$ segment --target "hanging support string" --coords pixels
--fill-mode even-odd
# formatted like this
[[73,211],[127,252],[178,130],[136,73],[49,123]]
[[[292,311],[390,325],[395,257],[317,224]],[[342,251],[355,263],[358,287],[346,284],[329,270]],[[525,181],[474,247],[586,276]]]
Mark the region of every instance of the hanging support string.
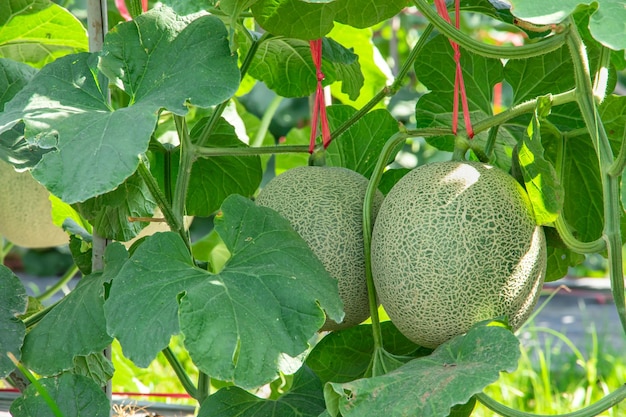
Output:
[[312,57],[316,70],[317,84],[312,114],[311,125],[311,133],[309,153],[313,153],[315,146],[315,141],[317,136],[318,120],[319,119],[321,126],[321,131],[324,149],[326,149],[330,143],[331,137],[327,118],[324,92],[324,88],[322,83],[325,77],[321,69],[322,61],[322,39],[318,39],[310,41],[310,46]]
[[[466,91],[462,72],[460,47],[455,41],[449,40],[454,52],[454,58],[456,65],[454,89],[453,114],[452,123],[452,132],[456,135],[458,131],[459,97],[460,94],[463,111],[463,116],[468,136],[471,139],[474,135],[470,117]],[[445,0],[435,0],[435,4],[437,11],[450,25],[451,21],[446,7]],[[455,0],[455,28],[459,30],[460,24],[460,0]]]

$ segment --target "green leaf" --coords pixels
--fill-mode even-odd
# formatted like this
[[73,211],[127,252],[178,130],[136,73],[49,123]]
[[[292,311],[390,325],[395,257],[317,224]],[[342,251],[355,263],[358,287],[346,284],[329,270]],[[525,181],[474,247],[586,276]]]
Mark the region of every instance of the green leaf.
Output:
[[289,38],[293,38],[305,40],[310,40],[322,38],[325,35],[332,29],[335,12],[334,9],[336,2],[325,4],[308,3],[298,0],[258,0],[251,8],[254,18],[263,29],[275,35],[279,35]]
[[565,197],[562,214],[578,239],[585,242],[596,240],[602,235],[604,214],[603,207],[603,197],[598,160],[591,139],[587,134],[565,142],[562,179]]
[[[131,103],[139,103],[154,109],[164,108],[182,116],[187,113],[187,102],[200,107],[209,107],[228,99],[236,92],[240,78],[236,55],[231,55],[227,40],[228,33],[223,23],[213,16],[178,17],[170,8],[164,7],[151,10],[132,21],[120,24],[108,33],[105,39],[101,61],[101,71],[130,96]],[[203,53],[198,53],[200,47]]]
[[[27,139],[45,148],[56,148],[54,152],[47,153],[33,171],[33,176],[53,193],[68,203],[79,202],[114,189],[134,172],[139,162],[138,156],[146,151],[152,133],[156,125],[158,109],[165,108],[183,116],[187,111],[186,103],[190,102],[198,106],[207,107],[229,98],[237,89],[239,78],[236,57],[231,55],[226,38],[226,29],[219,19],[211,16],[204,16],[190,22],[188,18],[179,18],[169,9],[157,9],[143,14],[133,21],[119,25],[106,36],[100,68],[131,96],[130,106],[116,110],[110,109],[98,68],[98,56],[94,54],[82,54],[62,58],[45,67],[33,79],[6,107],[7,113],[0,116],[0,126],[12,125],[17,116],[25,119]],[[203,54],[197,53],[198,45],[202,45]]]
[[564,92],[574,88],[575,82],[571,56],[567,47],[565,46],[552,52],[522,60],[509,60],[504,67],[504,76],[507,82],[511,85],[513,92],[512,104],[518,104],[530,99],[547,94],[556,94]]
[[[335,83],[331,84],[331,91],[333,96],[341,101],[345,104],[349,104],[356,108],[361,108],[366,104],[387,85],[391,78],[391,71],[386,63],[380,58],[380,54],[372,42],[373,32],[372,28],[362,29],[358,29],[338,23],[336,23],[334,29],[329,33],[329,37],[345,47],[353,51],[358,57],[358,62],[363,79],[362,86],[359,91],[360,93],[356,99],[343,92],[344,86]],[[379,107],[385,108],[384,103],[380,102]]]
[[140,366],[147,366],[160,350],[168,345],[171,336],[182,331],[185,337],[185,344],[194,362],[200,370],[219,380],[230,381],[244,388],[259,386],[272,380],[289,359],[300,354],[306,349],[308,340],[324,323],[322,307],[333,320],[341,319],[342,313],[336,282],[327,274],[322,265],[287,221],[271,210],[257,206],[248,199],[234,195],[226,199],[216,220],[215,229],[226,245],[232,256],[219,274],[212,274],[194,266],[186,247],[178,235],[171,233],[160,233],[147,238],[135,252],[114,280],[105,308],[109,333],[118,338],[127,357]]
[[49,0],[4,0],[2,9],[0,9],[0,57],[7,58],[22,62],[34,67],[40,68],[60,57],[69,54],[88,51],[87,32],[78,19],[65,9]]
[[71,373],[87,377],[94,381],[99,386],[105,386],[108,380],[112,378],[115,370],[111,361],[105,357],[101,351],[84,356],[76,356],[74,359],[74,367],[70,371]]
[[7,355],[10,351],[19,361],[21,355],[20,351],[26,332],[26,328],[24,324],[17,316],[24,314],[27,309],[27,302],[28,298],[24,287],[18,277],[13,274],[11,270],[3,265],[0,265],[0,334],[4,335],[0,339],[0,377],[6,377],[16,367]]
[[198,417],[252,417],[256,416],[273,417],[316,417],[325,410],[322,384],[317,376],[304,365],[295,375],[290,390],[276,400],[268,400],[260,398],[238,387],[227,387],[221,389],[207,398],[201,405]]
[[11,99],[23,88],[28,84],[37,72],[36,70],[28,65],[10,59],[0,58],[0,112],[4,109],[5,104]]
[[511,0],[511,13],[519,18],[538,25],[555,24],[560,23],[573,13],[579,5],[597,5],[597,9],[591,16],[589,28],[594,38],[606,47],[616,50],[626,49],[626,39],[623,35],[626,31],[626,9],[620,1],[608,0],[585,1],[577,0],[561,0],[557,2],[544,2],[540,0]]
[[[174,10],[177,14],[182,16],[205,11],[207,7],[211,6],[215,6],[218,0],[164,0],[159,2],[170,7]],[[220,3],[225,2],[221,0]]]
[[[114,244],[108,245],[105,254],[105,268],[103,273],[96,273],[82,278],[74,290],[62,299],[26,336],[22,352],[24,364],[39,374],[50,376],[75,367],[75,357],[88,355],[102,351],[113,339],[107,334],[103,308],[104,300],[104,284],[110,281],[127,259],[127,253],[121,244]],[[71,326],[67,323],[71,317]]]
[[567,275],[570,267],[576,266],[585,260],[585,256],[572,251],[564,244],[555,228],[551,227],[544,227],[543,229],[546,237],[547,251],[547,267],[546,271],[545,282],[550,282],[555,281]]
[[[256,155],[248,156],[216,156],[200,158],[193,163],[186,203],[187,215],[208,216],[215,212],[229,195],[234,194],[252,196],[262,181],[262,169],[260,157]],[[206,147],[211,148],[239,148],[248,147],[238,137],[233,126],[221,117]],[[193,142],[199,137],[208,121],[208,117],[200,121],[195,125],[190,134]]]
[[147,226],[148,222],[129,221],[129,217],[152,217],[156,203],[150,193],[147,186],[139,174],[135,173],[128,178],[114,190],[102,195],[91,198],[83,203],[76,204],[77,209],[83,217],[89,221],[100,236],[112,240],[127,241],[135,237],[141,230]]
[[406,168],[400,168],[396,169],[390,169],[384,172],[380,182],[377,188],[385,195],[389,192],[394,185],[405,175],[411,171],[410,169]]
[[344,383],[327,383],[325,387],[325,397],[330,414],[336,417],[340,411],[343,417],[396,416],[418,415],[422,417],[444,417],[449,414],[453,405],[467,403],[472,396],[497,380],[501,371],[512,372],[516,367],[520,353],[518,339],[506,328],[482,325],[472,328],[465,336],[459,336],[443,344],[428,356],[412,360],[394,371],[381,376]]
[[33,176],[53,193],[68,203],[78,202],[114,189],[135,171],[139,161],[137,155],[146,151],[150,135],[156,123],[156,115],[137,106],[111,111],[98,77],[98,55],[85,53],[61,58],[43,68],[24,89],[19,92],[5,107],[8,120],[15,117],[11,115],[18,112],[26,124],[26,136],[29,141],[43,148],[53,148],[54,151],[46,153],[33,171]]
[[339,22],[358,28],[367,28],[392,17],[408,6],[408,0],[337,0],[335,10],[336,15],[334,19]]
[[[110,404],[104,391],[92,380],[84,376],[65,373],[58,377],[40,379],[39,381],[43,387],[49,394],[58,407],[64,417],[108,417],[110,413]],[[13,417],[55,417],[45,400],[37,391],[35,386],[31,383],[21,396],[11,404],[10,412]]]
[[[316,69],[312,59],[309,42],[293,38],[279,37],[273,37],[262,42],[251,63],[249,74],[265,83],[267,87],[284,97],[301,97],[309,95],[315,91],[317,84]],[[322,69],[325,76],[324,84],[328,85],[337,81],[342,81],[342,92],[356,99],[363,84],[363,76],[360,69],[358,58],[351,50],[347,49],[332,39],[323,38]],[[243,53],[247,53],[246,39],[242,38]]]
[[[333,141],[326,150],[326,164],[330,166],[342,166],[357,172],[368,178],[371,174],[384,145],[391,136],[399,131],[398,121],[385,109],[378,109],[368,113],[354,124],[344,133]],[[334,105],[327,108],[328,120],[331,131],[336,129],[356,113],[356,109],[346,105]]]
[[524,178],[525,187],[531,201],[537,225],[548,225],[555,221],[560,214],[563,204],[563,188],[560,183],[555,169],[551,163],[544,158],[544,149],[541,140],[540,117],[536,110],[518,151],[519,164]]
[[[9,162],[18,169],[23,169],[32,167],[39,161],[43,153],[48,152],[30,145],[24,138],[24,123],[19,123],[15,124],[9,122],[7,126],[8,129],[0,133],[0,159]],[[0,58],[0,112],[4,110],[5,104],[9,101],[32,80],[37,71],[28,65],[14,61],[10,59]]]
[[[453,104],[454,94],[454,76],[456,69],[453,50],[448,40],[443,36],[437,36],[431,40],[415,64],[415,71],[418,78],[431,92],[421,97],[416,106],[416,128],[441,127],[452,127]],[[471,121],[475,123],[492,115],[492,98],[494,85],[502,80],[503,76],[502,65],[499,60],[486,58],[461,49],[461,62]],[[495,147],[493,163],[507,171],[510,167],[510,158],[511,152],[517,141],[507,129],[500,129]],[[442,150],[452,151],[454,147],[454,135],[446,135],[428,139],[428,142]],[[484,148],[488,137],[488,132],[483,132],[472,138]],[[459,133],[465,130],[461,106],[459,104]]]
[[[321,340],[308,355],[306,363],[324,383],[329,382],[335,382],[340,383],[352,381],[365,376],[370,366],[375,349],[372,333],[372,327],[369,323],[343,330],[330,333]],[[421,348],[403,336],[390,320],[381,323],[382,337],[385,350],[389,353],[400,356],[415,356],[427,354],[430,350]]]

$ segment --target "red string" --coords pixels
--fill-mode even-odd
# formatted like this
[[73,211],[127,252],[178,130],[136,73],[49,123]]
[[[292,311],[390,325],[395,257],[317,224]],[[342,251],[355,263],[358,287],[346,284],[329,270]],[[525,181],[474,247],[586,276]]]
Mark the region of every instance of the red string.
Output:
[[324,91],[322,82],[325,78],[321,68],[322,62],[322,39],[318,39],[310,41],[310,47],[313,61],[316,68],[317,86],[315,96],[311,123],[312,127],[311,134],[309,152],[313,153],[315,145],[315,140],[317,135],[318,117],[320,120],[324,150],[326,149],[330,143],[330,131],[327,118]]
[[[452,130],[456,136],[458,129],[459,99],[460,92],[464,120],[466,127],[467,133],[470,139],[475,135],[472,128],[465,86],[462,72],[461,61],[460,62],[461,55],[459,46],[455,41],[449,40],[454,52],[454,58],[456,65],[454,91],[453,111]],[[451,22],[446,6],[445,0],[435,0],[435,5],[438,13],[449,23]],[[460,0],[455,0],[455,27],[459,30],[460,18]]]

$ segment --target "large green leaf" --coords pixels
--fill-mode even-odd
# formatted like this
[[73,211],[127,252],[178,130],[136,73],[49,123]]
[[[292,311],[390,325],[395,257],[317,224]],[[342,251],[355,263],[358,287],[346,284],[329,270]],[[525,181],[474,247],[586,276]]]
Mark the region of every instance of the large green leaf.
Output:
[[[368,113],[354,124],[344,133],[333,141],[329,146],[326,153],[326,163],[330,166],[342,166],[360,173],[365,177],[369,178],[385,143],[391,136],[399,131],[398,121],[386,110],[379,109]],[[333,131],[355,114],[355,109],[346,105],[336,105],[327,107],[329,125]]]
[[231,54],[226,37],[227,33],[223,23],[215,16],[189,17],[178,17],[171,9],[165,7],[152,10],[139,16],[135,20],[118,25],[107,34],[103,48],[101,68],[106,75],[129,95],[132,103],[141,103],[156,109],[165,108],[179,115],[186,115],[188,102],[200,107],[208,107],[219,103],[232,96],[237,89],[240,78],[236,55]]
[[201,406],[197,417],[252,417],[256,416],[271,417],[318,417],[325,409],[323,387],[318,377],[304,365],[294,376],[291,389],[276,400],[268,400],[260,398],[238,387],[231,387],[223,388],[206,399]]
[[604,215],[602,187],[598,165],[598,160],[589,135],[583,135],[566,141],[565,146],[563,165],[563,182],[565,201],[564,199],[563,215],[568,223],[572,228],[577,238],[583,241],[592,241],[602,236]]
[[358,28],[366,28],[388,19],[400,12],[403,8],[408,6],[409,0],[336,0],[335,15],[335,20],[342,23]]
[[540,0],[511,0],[511,13],[521,19],[540,25],[560,23],[573,13],[579,5],[590,5],[595,2],[597,9],[591,16],[589,28],[594,38],[604,45],[612,49],[619,50],[626,48],[626,39],[623,35],[626,31],[626,9],[621,1],[609,0],[584,1],[578,0],[564,0],[547,2]]
[[21,355],[20,351],[26,332],[26,328],[24,324],[17,316],[25,313],[27,308],[27,296],[24,287],[18,278],[5,265],[0,265],[0,332],[3,336],[0,339],[0,377],[6,377],[15,367],[13,363],[7,355],[10,351],[19,361]]
[[[111,406],[104,391],[92,380],[84,376],[65,373],[58,377],[39,379],[40,383],[56,404],[64,417],[109,417]],[[56,417],[42,395],[38,393],[35,386],[31,383],[21,396],[11,404],[10,412],[13,417]]]
[[[306,361],[307,364],[323,382],[349,382],[365,376],[370,366],[375,349],[371,325],[365,324],[328,334],[319,342],[309,354]],[[417,356],[429,353],[429,349],[420,348],[401,334],[391,321],[381,322],[382,337],[385,350],[392,354],[402,356]]]
[[452,406],[468,402],[474,394],[482,391],[484,387],[497,380],[501,371],[512,372],[516,367],[520,353],[518,340],[510,331],[502,327],[481,325],[471,329],[466,335],[457,337],[445,343],[435,350],[431,355],[413,360],[385,375],[343,383],[327,383],[325,387],[326,404],[331,415],[336,417],[340,412],[343,417],[377,417],[381,416],[396,417],[416,416],[423,417],[447,417]]
[[4,0],[0,9],[0,57],[8,58],[25,63],[38,68],[60,57],[68,54],[87,51],[88,47],[87,33],[78,19],[65,9],[49,0]]
[[[262,177],[261,159],[257,154],[247,156],[215,156],[197,159],[193,166],[190,181],[186,207],[188,215],[208,216],[217,210],[225,199],[232,194],[240,194],[246,196],[251,196],[261,183]],[[237,136],[234,127],[221,118],[216,127],[206,146],[210,148],[219,147],[232,147],[237,148],[248,147]],[[192,141],[198,138],[209,119],[203,119],[195,125],[191,132]]]
[[[316,69],[312,59],[309,42],[292,38],[274,37],[262,42],[251,64],[249,72],[252,76],[264,82],[267,86],[278,94],[285,97],[300,97],[309,95],[314,92],[317,85]],[[323,38],[322,69],[325,76],[324,83],[329,84],[339,81],[343,82],[341,90],[353,99],[357,99],[364,80],[361,71],[358,58],[352,51],[347,49],[332,39]],[[244,52],[248,49],[244,48]]]
[[364,28],[372,26],[389,18],[400,12],[408,4],[408,0],[337,0],[333,1],[271,0],[260,0],[251,6],[255,18],[264,29],[273,34],[307,40],[320,38],[327,34],[333,27],[333,20],[359,28]]
[[275,35],[280,35],[290,38],[294,38],[306,40],[311,40],[321,38],[329,32],[333,26],[335,2],[327,4],[307,3],[300,0],[258,0],[251,8],[254,17],[261,27],[267,31]]
[[109,333],[118,338],[127,357],[140,366],[147,366],[160,350],[167,346],[171,336],[182,331],[187,349],[199,369],[220,380],[231,381],[244,388],[261,385],[273,379],[285,363],[305,350],[308,341],[324,322],[322,307],[333,320],[341,319],[342,313],[335,280],[328,276],[322,265],[287,221],[271,210],[257,206],[251,201],[240,196],[231,196],[224,201],[215,227],[232,256],[218,275],[194,267],[189,253],[179,236],[172,233],[159,233],[148,238],[136,251],[114,280],[105,308]]
[[[518,154],[519,164],[523,175],[525,186],[531,201],[537,224],[546,225],[553,223],[560,214],[563,203],[563,191],[555,169],[551,163],[544,158],[544,150],[541,140],[541,131],[540,110],[537,109],[528,127],[527,132],[519,146]],[[549,101],[546,97],[547,105],[547,111],[549,111]]]
[[112,240],[127,241],[135,237],[143,228],[147,226],[148,222],[129,221],[129,217],[152,217],[156,204],[140,174],[134,173],[115,189],[107,193],[89,199],[83,203],[77,203],[76,207],[82,216],[91,223],[100,236]]
[[105,255],[105,269],[103,273],[96,273],[82,278],[74,290],[65,297],[28,333],[24,341],[22,362],[31,369],[41,375],[54,375],[66,370],[72,369],[75,365],[75,357],[89,355],[103,350],[113,339],[106,333],[106,324],[103,310],[105,285],[118,271],[124,263],[128,256],[126,251],[121,244],[108,245]]
[[530,99],[551,93],[552,94],[562,93],[571,89],[575,86],[575,82],[571,57],[568,48],[564,46],[552,52],[522,60],[512,60],[508,61],[504,68],[504,76],[507,82],[511,85],[513,92],[512,104],[518,104]]
[[[138,156],[146,151],[152,133],[156,125],[158,109],[164,108],[180,114],[186,114],[185,103],[190,101],[199,106],[211,106],[228,98],[237,88],[239,77],[235,56],[230,55],[224,26],[216,17],[204,16],[190,22],[174,15],[170,9],[159,9],[143,14],[135,20],[118,26],[106,36],[101,64],[103,71],[112,76],[131,96],[131,106],[114,110],[109,106],[98,68],[99,57],[94,54],[80,54],[61,58],[42,69],[33,79],[5,108],[6,112],[0,116],[0,130],[14,125],[16,118],[23,118],[26,124],[26,137],[42,147],[56,149],[44,156],[33,172],[33,176],[53,193],[68,203],[79,202],[114,189],[134,172],[139,162]],[[203,54],[197,53],[198,45],[202,45]]]
[[[415,64],[415,70],[418,80],[432,91],[421,97],[416,106],[416,124],[417,128],[440,127],[452,127],[454,91],[454,76],[456,69],[453,50],[448,40],[443,36],[437,36],[431,40]],[[503,76],[502,64],[499,60],[486,58],[461,49],[461,62],[471,121],[475,123],[492,115],[492,98],[494,85],[502,80]],[[517,141],[507,129],[500,129],[495,147],[494,163],[506,170],[510,167],[510,157],[512,148]],[[429,139],[430,143],[442,150],[451,151],[454,147],[454,135],[446,135]],[[487,133],[483,132],[475,136],[473,140],[484,146],[487,140]],[[465,127],[462,115],[461,107],[459,104],[459,131],[463,131]]]

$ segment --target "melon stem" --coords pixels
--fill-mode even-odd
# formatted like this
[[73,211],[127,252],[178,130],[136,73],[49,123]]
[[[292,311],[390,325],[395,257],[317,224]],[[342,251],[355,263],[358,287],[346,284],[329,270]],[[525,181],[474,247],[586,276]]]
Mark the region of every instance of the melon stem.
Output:
[[[603,194],[604,219],[603,238],[606,243],[609,262],[609,273],[613,297],[623,330],[626,334],[626,305],[621,245],[621,234],[620,225],[621,215],[619,178],[612,169],[615,161],[608,137],[597,108],[593,87],[591,83],[590,69],[585,46],[576,26],[570,16],[570,23],[571,29],[568,33],[566,42],[571,54],[575,74],[577,102],[586,125],[597,155]],[[605,61],[598,68],[605,66]],[[609,59],[605,55],[605,60]]]
[[[363,231],[365,258],[366,275],[369,301],[375,352],[383,348],[381,327],[378,312],[378,304],[375,286],[372,274],[371,257],[372,217],[372,212],[373,202],[377,189],[379,183],[388,161],[399,144],[403,143],[409,136],[406,132],[398,132],[388,139],[383,148],[379,156],[375,167],[370,178],[365,195],[363,210]],[[372,366],[372,372],[375,373],[379,366]],[[378,355],[374,354],[373,361],[376,361]]]

